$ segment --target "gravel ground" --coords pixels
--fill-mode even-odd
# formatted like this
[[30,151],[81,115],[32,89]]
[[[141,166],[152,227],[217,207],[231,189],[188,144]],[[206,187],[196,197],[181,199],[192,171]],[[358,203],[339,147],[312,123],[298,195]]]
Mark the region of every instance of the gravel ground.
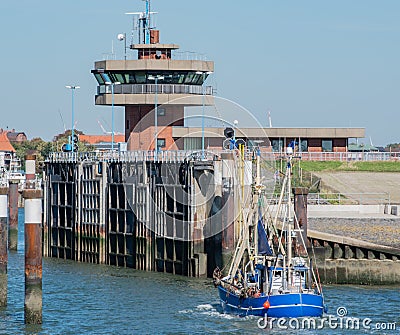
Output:
[[400,218],[333,218],[308,218],[309,229],[332,234],[359,239],[364,241],[392,247],[400,248]]

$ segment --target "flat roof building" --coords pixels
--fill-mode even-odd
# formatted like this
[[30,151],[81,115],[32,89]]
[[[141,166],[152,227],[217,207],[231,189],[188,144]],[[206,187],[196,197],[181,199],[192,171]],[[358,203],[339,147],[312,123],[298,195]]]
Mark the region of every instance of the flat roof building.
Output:
[[[159,31],[150,28],[149,20],[142,18],[138,42],[129,46],[137,53],[137,59],[130,60],[108,60],[96,61],[92,72],[98,83],[95,105],[125,106],[125,139],[128,150],[154,150],[157,141],[157,148],[163,150],[177,150],[209,148],[222,148],[225,139],[223,127],[201,129],[203,128],[185,126],[185,107],[214,105],[213,87],[206,85],[206,80],[214,70],[214,62],[201,59],[192,55],[190,59],[174,59],[174,52],[180,48],[175,44],[162,44],[159,40]],[[249,145],[256,143],[273,151],[280,151],[292,141],[296,141],[300,151],[323,152],[346,152],[350,138],[364,138],[365,128],[278,128],[235,128],[235,137],[244,139]]]

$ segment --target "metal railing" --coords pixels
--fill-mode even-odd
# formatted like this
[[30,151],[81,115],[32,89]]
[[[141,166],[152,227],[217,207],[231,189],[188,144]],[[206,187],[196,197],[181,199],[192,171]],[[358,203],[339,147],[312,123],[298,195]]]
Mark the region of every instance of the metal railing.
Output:
[[[139,150],[135,151],[120,152],[116,151],[86,152],[52,152],[47,160],[50,161],[56,160],[59,161],[74,161],[91,160],[98,161],[114,159],[121,159],[127,161],[130,159],[142,159],[146,160],[154,157],[154,151]],[[303,152],[295,154],[303,160],[326,161],[350,161],[354,160],[381,161],[400,160],[400,153],[388,153],[384,152],[374,153],[373,152],[367,153],[362,157],[355,158],[354,153],[323,152],[319,153],[311,152]],[[199,150],[166,150],[164,151],[159,151],[159,157],[163,157],[167,160],[171,157],[186,157],[188,154],[196,152],[202,152]],[[284,157],[284,153],[263,151],[261,153],[262,159],[270,161]],[[215,149],[211,150],[207,150],[208,153],[219,154],[223,152],[229,152],[229,150],[222,150]],[[246,158],[251,159],[253,152],[252,150],[246,150]]]
[[166,151],[159,150],[157,153],[153,150],[143,151],[127,151],[121,152],[108,150],[110,151],[92,152],[51,152],[46,161],[54,163],[65,162],[100,162],[104,161],[109,162],[123,162],[146,161],[169,162],[182,162],[186,160],[214,160],[220,155],[220,151],[204,151],[204,158],[201,150],[178,150],[174,151],[170,150]]
[[366,204],[390,204],[391,202],[390,193],[386,192],[382,192],[378,193],[321,193],[308,193],[308,203],[311,204],[323,205],[324,204],[338,205],[353,204],[361,205]]
[[[301,157],[302,160],[325,161],[379,161],[400,160],[400,152],[337,152],[297,152],[295,156]],[[274,152],[277,157],[281,156],[285,153],[281,152]]]
[[192,60],[203,61],[207,61],[207,57],[206,54],[190,51],[185,51],[179,50],[181,51],[173,50],[172,49],[172,54],[171,58],[174,60]]
[[[170,84],[157,84],[157,94],[192,94],[203,95],[203,87],[200,85],[171,84]],[[114,85],[114,94],[156,94],[156,84],[122,84],[120,85]],[[111,94],[112,90],[111,85],[98,85],[97,88],[97,94]],[[212,95],[213,91],[212,86],[205,86],[204,89],[204,94],[208,95]]]
[[[386,192],[382,192],[380,193],[348,193],[344,194],[340,193],[308,193],[307,203],[311,205],[354,205],[387,204],[391,205],[391,200],[390,193]],[[267,196],[270,204],[278,204],[279,198],[279,194],[271,194]],[[293,195],[291,196],[291,201],[294,202]],[[287,201],[287,197],[283,200]]]

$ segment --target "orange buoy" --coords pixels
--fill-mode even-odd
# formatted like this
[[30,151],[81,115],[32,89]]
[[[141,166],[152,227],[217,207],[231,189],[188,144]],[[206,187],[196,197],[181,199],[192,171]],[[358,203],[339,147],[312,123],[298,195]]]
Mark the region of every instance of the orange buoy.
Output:
[[265,309],[269,309],[270,305],[270,304],[268,300],[264,302],[263,306]]

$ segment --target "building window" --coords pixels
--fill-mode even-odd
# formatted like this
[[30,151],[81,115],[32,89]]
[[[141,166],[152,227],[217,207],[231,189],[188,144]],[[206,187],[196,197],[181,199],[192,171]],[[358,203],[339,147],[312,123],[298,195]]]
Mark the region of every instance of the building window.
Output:
[[325,152],[332,152],[333,150],[333,143],[332,139],[323,139],[322,142],[322,151]]
[[166,140],[163,138],[158,138],[157,141],[157,148],[165,148],[166,144]]
[[157,108],[157,115],[160,116],[165,116],[166,110],[165,112],[165,108]]
[[308,140],[306,139],[301,139],[300,147],[300,151],[303,152],[307,152],[308,150]]
[[272,139],[271,142],[271,146],[273,151],[276,152],[282,152],[283,146],[283,139]]

